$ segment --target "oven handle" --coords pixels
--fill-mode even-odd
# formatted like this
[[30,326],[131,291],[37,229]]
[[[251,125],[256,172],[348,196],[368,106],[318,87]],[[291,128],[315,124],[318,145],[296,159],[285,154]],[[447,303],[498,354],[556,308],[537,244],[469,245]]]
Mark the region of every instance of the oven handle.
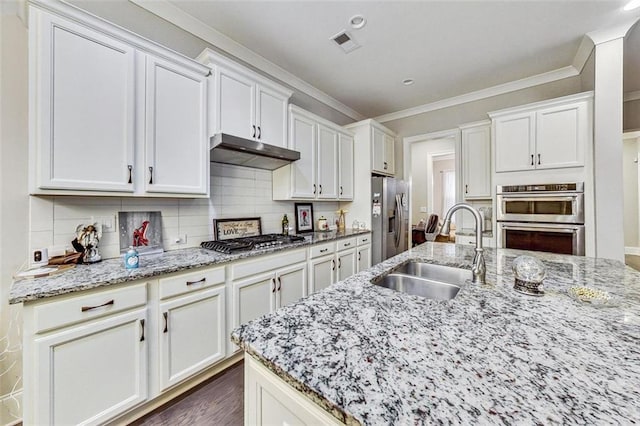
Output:
[[531,231],[549,231],[561,233],[574,233],[580,230],[580,226],[568,226],[562,225],[557,227],[544,225],[542,226],[516,226],[512,225],[500,224],[500,228],[508,230]]
[[579,194],[572,195],[566,196],[541,196],[539,197],[530,195],[517,195],[509,194],[508,196],[502,195],[500,197],[503,202],[511,200],[524,201],[569,201],[574,202],[579,196]]

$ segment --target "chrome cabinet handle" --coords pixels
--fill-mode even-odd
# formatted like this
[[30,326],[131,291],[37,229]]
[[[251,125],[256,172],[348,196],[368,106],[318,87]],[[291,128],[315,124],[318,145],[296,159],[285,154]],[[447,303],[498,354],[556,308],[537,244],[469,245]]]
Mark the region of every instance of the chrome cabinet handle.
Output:
[[206,282],[206,278],[204,276],[202,279],[195,281],[187,281],[186,284],[188,286],[193,285],[198,283],[202,283]]
[[253,134],[252,137],[255,138],[256,136],[256,126],[254,125],[252,125],[253,130]]
[[531,158],[531,164],[533,167],[534,163],[534,156],[532,153]]
[[145,323],[145,319],[140,319],[141,333],[140,342],[144,341],[145,339],[145,329],[144,327]]
[[150,177],[149,180],[149,184],[153,184],[153,166],[149,166]]
[[538,158],[538,160],[537,164],[540,165],[541,163],[541,154],[537,154]]
[[163,314],[164,322],[164,328],[163,333],[167,333],[168,331],[168,312],[164,312]]
[[257,138],[260,139],[261,139],[261,127],[259,126],[257,127],[258,131],[258,135]]
[[114,305],[114,301],[113,299],[109,301],[100,305],[92,306],[83,306],[81,307],[81,311],[84,312],[102,307],[108,306],[110,305]]
[[133,166],[131,165],[126,166],[128,167],[128,184],[131,184],[132,182],[132,172]]
[[278,284],[277,291],[281,291],[281,287],[282,283],[281,281],[281,277],[278,277],[277,280],[278,280]]

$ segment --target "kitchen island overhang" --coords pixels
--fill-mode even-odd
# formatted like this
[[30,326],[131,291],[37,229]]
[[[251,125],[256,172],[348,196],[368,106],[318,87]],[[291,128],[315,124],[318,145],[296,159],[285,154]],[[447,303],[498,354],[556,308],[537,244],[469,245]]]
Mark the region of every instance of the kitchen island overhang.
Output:
[[[469,268],[473,257],[473,249],[465,246],[435,243],[426,243],[364,271],[323,291],[238,328],[231,338],[253,357],[340,422],[360,424],[441,422],[585,423],[623,422],[640,421],[640,329],[640,274],[617,261],[511,250],[486,250],[488,286],[466,284],[455,299],[445,302],[428,300],[372,285],[370,281],[410,259]],[[544,297],[536,298],[514,292],[511,265],[514,258],[523,253],[534,255],[544,262],[548,270]],[[568,287],[586,285],[608,291],[620,301],[616,307],[599,308],[576,301],[567,294]]]

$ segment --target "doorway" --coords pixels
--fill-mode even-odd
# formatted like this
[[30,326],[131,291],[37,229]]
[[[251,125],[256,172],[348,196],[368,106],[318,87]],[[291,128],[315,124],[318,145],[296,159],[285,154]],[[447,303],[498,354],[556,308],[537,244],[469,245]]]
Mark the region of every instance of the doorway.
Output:
[[461,193],[460,178],[460,133],[458,129],[421,135],[404,138],[405,181],[409,183],[409,221],[413,229],[422,226],[421,221],[427,221],[431,214],[437,214],[441,221],[448,208],[458,201]]

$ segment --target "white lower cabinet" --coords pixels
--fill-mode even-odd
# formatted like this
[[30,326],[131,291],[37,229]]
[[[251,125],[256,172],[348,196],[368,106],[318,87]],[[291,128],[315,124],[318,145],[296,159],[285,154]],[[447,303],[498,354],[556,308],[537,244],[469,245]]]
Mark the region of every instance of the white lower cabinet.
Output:
[[[321,290],[336,282],[341,281],[362,270],[370,267],[371,258],[370,255],[370,235],[366,234],[362,236],[341,239],[336,242],[323,243],[312,246],[309,250],[309,293],[313,293]],[[362,248],[358,247],[361,242]]]
[[[148,331],[145,284],[134,285],[133,291],[112,291],[72,298],[64,298],[60,301],[47,301],[25,308],[25,339],[24,372],[25,386],[23,424],[102,424],[147,400],[148,394]],[[54,326],[53,331],[40,333],[35,330],[51,330]]]
[[341,251],[336,254],[337,264],[337,281],[341,281],[347,278],[356,273],[356,248]]
[[366,244],[361,246],[359,245],[357,249],[357,268],[356,272],[360,272],[371,267],[371,244]]
[[335,273],[336,265],[335,254],[333,254],[309,260],[310,262],[310,274],[309,292],[312,293],[316,292],[328,287],[335,282]]
[[233,307],[234,313],[232,328],[236,327],[270,312],[282,306],[296,301],[306,295],[307,279],[306,251],[302,249],[270,256],[266,256],[240,263],[232,266]]
[[245,387],[244,422],[248,425],[336,425],[343,424],[310,400],[301,393],[297,391],[250,356],[245,356]]
[[161,390],[163,391],[222,359],[226,357],[225,308],[225,287],[223,285],[212,289],[199,292],[160,304],[161,321],[160,326],[160,352]]

